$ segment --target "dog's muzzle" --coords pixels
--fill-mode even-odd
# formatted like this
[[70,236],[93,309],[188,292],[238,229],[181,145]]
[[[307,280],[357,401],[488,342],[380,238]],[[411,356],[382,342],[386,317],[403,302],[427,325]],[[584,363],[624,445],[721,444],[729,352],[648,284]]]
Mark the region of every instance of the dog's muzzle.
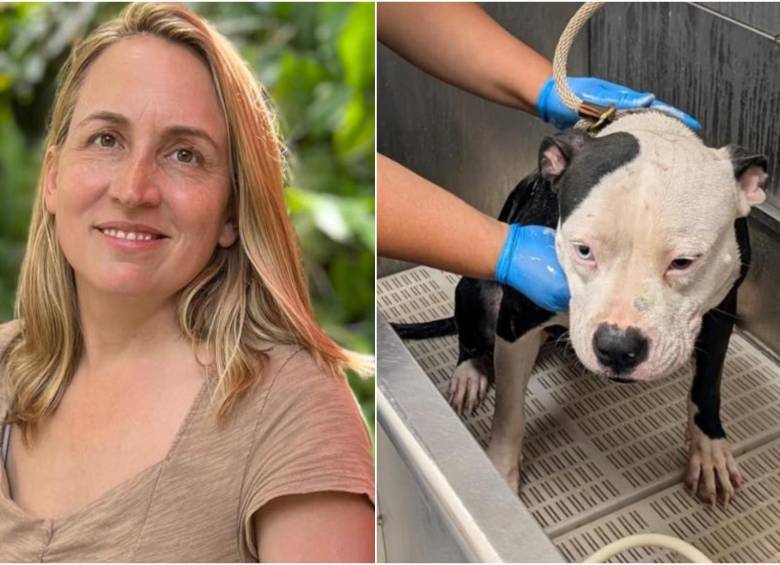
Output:
[[635,327],[621,328],[613,324],[601,323],[597,328],[593,338],[593,348],[597,359],[600,364],[611,371],[613,376],[620,375],[624,377],[647,358],[649,347],[649,340]]

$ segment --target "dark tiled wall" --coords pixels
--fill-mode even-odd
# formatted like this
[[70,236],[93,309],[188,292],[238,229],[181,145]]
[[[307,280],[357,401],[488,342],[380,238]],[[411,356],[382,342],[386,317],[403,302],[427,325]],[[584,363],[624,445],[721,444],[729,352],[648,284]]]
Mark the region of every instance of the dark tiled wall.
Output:
[[[590,73],[654,92],[657,96],[691,112],[702,122],[704,142],[712,146],[736,143],[769,156],[770,170],[775,172],[769,183],[769,203],[780,207],[780,113],[780,42],[768,38],[765,33],[740,25],[693,4],[617,3],[607,5],[590,21]],[[764,17],[768,28],[780,28],[780,4],[771,4],[766,8],[749,4],[740,5],[728,3],[715,5],[719,11],[751,22]]]
[[763,2],[759,3],[753,2],[736,3],[732,2],[723,3],[711,2],[695,3],[697,5],[732,19],[737,22],[753,28],[772,37],[780,37],[780,2]]

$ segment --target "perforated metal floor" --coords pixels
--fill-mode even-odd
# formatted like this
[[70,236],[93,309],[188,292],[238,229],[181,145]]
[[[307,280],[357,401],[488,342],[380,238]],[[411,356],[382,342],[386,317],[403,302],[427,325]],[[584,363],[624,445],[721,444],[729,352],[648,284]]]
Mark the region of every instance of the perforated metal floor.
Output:
[[[608,543],[629,534],[647,532],[671,534],[691,542],[716,561],[776,561],[780,555],[780,369],[764,354],[736,332],[731,339],[722,385],[724,427],[735,445],[734,454],[747,481],[727,510],[702,504],[685,490],[682,481],[687,459],[685,445],[686,400],[690,382],[690,366],[659,382],[624,385],[606,382],[588,373],[571,354],[564,360],[560,349],[553,344],[544,346],[529,385],[526,406],[527,418],[520,497],[565,556],[572,562],[580,561]],[[423,266],[378,280],[378,306],[389,321],[425,321],[451,315],[457,277]],[[456,336],[406,342],[406,346],[443,395],[458,358]],[[493,390],[474,414],[461,418],[476,440],[485,448],[489,436],[494,404]],[[617,556],[615,561],[670,562],[679,556],[637,548]]]

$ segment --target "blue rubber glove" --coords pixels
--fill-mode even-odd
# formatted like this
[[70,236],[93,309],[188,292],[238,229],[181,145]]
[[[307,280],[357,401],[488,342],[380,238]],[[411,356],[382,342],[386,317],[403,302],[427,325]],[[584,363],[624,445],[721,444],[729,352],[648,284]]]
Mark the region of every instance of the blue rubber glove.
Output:
[[557,259],[555,248],[555,231],[550,228],[532,225],[524,226],[517,224],[510,224],[508,235],[499,255],[496,268],[496,281],[512,287],[523,294],[540,307],[552,312],[568,311],[570,296],[566,277]]
[[[701,125],[696,119],[682,111],[661,101],[657,101],[652,93],[641,93],[624,86],[593,77],[585,77],[573,78],[569,77],[567,81],[574,94],[584,101],[606,107],[613,103],[618,110],[622,110],[642,108],[656,108],[680,119],[690,128],[696,131],[701,130]],[[536,104],[537,113],[542,120],[552,124],[560,129],[571,127],[580,119],[576,112],[567,107],[559,97],[554,85],[554,80],[552,77],[544,84]]]

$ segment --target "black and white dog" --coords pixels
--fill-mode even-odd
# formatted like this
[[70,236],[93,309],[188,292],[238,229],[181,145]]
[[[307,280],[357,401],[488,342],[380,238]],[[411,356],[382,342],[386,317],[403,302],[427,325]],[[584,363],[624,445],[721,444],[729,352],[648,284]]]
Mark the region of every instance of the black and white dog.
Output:
[[568,326],[574,351],[587,369],[621,383],[655,379],[671,374],[695,354],[695,369],[688,407],[689,464],[686,483],[703,498],[714,503],[719,493],[726,504],[742,481],[720,420],[720,379],[736,312],[737,290],[748,270],[750,251],[746,218],[751,208],[765,199],[766,158],[734,146],[710,149],[680,121],[657,111],[638,111],[623,115],[595,136],[572,129],[544,139],[540,150],[538,171],[523,180],[509,196],[499,217],[503,222],[542,225],[556,229],[556,252],[568,279],[571,297],[569,314],[557,315],[541,308],[513,289],[493,282],[462,278],[456,290],[454,319],[395,326],[402,338],[422,338],[458,332],[460,357],[449,390],[450,401],[457,411],[472,410],[484,397],[493,376],[496,388],[496,406],[488,455],[513,489],[518,488],[527,382],[541,344],[553,326]]

